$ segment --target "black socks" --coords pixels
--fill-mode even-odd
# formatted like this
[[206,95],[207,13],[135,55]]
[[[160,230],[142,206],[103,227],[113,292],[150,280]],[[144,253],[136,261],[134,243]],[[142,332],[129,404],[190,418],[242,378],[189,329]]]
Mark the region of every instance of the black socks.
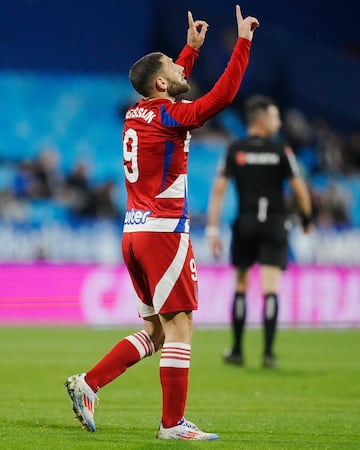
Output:
[[232,318],[233,339],[233,343],[234,341],[232,352],[235,354],[242,354],[242,337],[245,323],[246,315],[246,308],[245,293],[235,293],[234,300],[233,299]]
[[264,356],[273,356],[272,352],[273,344],[275,336],[277,324],[278,310],[278,298],[277,294],[271,293],[265,295],[264,302],[263,320],[264,328]]

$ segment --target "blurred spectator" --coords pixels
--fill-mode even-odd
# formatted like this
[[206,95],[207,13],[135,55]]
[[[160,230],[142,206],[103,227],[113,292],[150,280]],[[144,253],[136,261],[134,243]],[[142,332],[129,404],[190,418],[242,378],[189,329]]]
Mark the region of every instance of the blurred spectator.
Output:
[[60,160],[58,151],[53,148],[45,148],[40,154],[37,160],[35,161],[33,169],[34,181],[34,189],[33,196],[37,198],[47,198],[56,197],[63,182],[63,175],[59,164]]
[[284,136],[286,140],[296,153],[300,148],[309,146],[313,143],[314,135],[312,128],[305,115],[300,110],[296,109],[290,109],[285,112],[283,122],[283,130]]
[[92,209],[92,198],[93,194],[89,179],[89,166],[84,162],[79,162],[74,167],[68,178],[65,181],[61,197],[62,202],[72,210],[78,217],[85,217],[93,215],[95,213]]
[[333,216],[333,222],[339,226],[344,227],[348,227],[350,224],[349,213],[350,199],[351,201],[349,192],[344,189],[337,183],[331,182],[325,192],[324,199],[324,203],[331,209]]
[[[313,208],[313,215],[315,226],[325,229],[335,228],[342,229],[351,226],[350,215],[350,194],[337,183],[335,181],[331,181],[324,189],[318,190],[312,186],[310,190]],[[289,196],[288,201],[289,210],[293,212],[293,217],[296,217],[296,205],[293,198]]]
[[115,182],[108,180],[96,186],[91,185],[89,178],[89,166],[84,162],[80,162],[75,165],[73,170],[65,182],[61,198],[62,203],[69,207],[72,212],[79,218],[115,219],[119,217],[119,212],[115,205],[114,198]]
[[343,138],[330,127],[326,119],[322,117],[316,117],[313,123],[314,131],[316,139],[316,145],[319,155],[320,165],[320,169],[325,172],[334,174],[344,172],[343,144],[344,144]]
[[337,184],[335,182],[331,182],[322,194],[318,196],[317,214],[316,221],[318,226],[322,228],[336,227],[337,228],[345,228],[350,226],[349,211],[350,198],[348,193]]
[[1,207],[0,212],[0,218],[8,220],[21,221],[26,221],[29,210],[26,206],[30,201],[41,200],[53,201],[67,208],[78,218],[94,219],[99,218],[116,219],[121,216],[114,199],[116,185],[113,181],[107,180],[96,186],[91,183],[89,173],[89,165],[84,161],[78,162],[66,178],[60,169],[58,152],[53,149],[45,149],[36,161],[24,160],[14,166],[14,176],[11,185],[0,192]]
[[21,199],[16,199],[10,188],[6,190],[0,191],[0,206],[1,204],[0,213],[0,218],[3,220],[13,222],[22,222],[26,221],[28,212],[27,209],[27,205],[25,201]]
[[95,215],[97,219],[106,218],[115,219],[119,217],[119,212],[116,207],[113,199],[115,187],[115,183],[112,180],[106,181],[96,188],[94,192],[94,205]]
[[16,168],[13,183],[12,189],[16,198],[20,198],[29,199],[34,197],[35,193],[35,186],[34,163],[28,160],[24,160],[19,163]]
[[319,163],[320,165],[318,150],[314,144],[315,136],[313,128],[303,112],[294,108],[285,112],[284,117],[282,130],[285,139],[294,150],[303,170],[304,175],[308,176],[319,171]]

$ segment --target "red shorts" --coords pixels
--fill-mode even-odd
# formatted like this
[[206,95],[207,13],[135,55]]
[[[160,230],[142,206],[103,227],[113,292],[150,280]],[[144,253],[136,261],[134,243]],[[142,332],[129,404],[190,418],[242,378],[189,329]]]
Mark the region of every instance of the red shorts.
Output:
[[198,297],[197,274],[195,261],[189,235],[188,233],[134,232],[132,233],[123,233],[122,246],[123,258],[131,277],[138,299],[138,310],[141,317],[145,317],[160,313],[196,310],[198,306]]

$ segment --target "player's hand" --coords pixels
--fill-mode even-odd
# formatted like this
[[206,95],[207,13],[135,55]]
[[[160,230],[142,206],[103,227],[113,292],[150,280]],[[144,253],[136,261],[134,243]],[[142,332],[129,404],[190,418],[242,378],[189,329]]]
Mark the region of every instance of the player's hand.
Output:
[[209,236],[208,239],[209,239],[209,243],[210,249],[214,257],[217,258],[221,255],[222,251],[222,244],[220,238],[217,236]]
[[240,6],[236,4],[236,15],[238,32],[238,36],[240,39],[240,37],[248,39],[248,40],[252,41],[254,32],[259,25],[259,21],[256,18],[249,16],[244,19],[243,18],[241,12]]
[[203,45],[208,27],[208,25],[205,21],[199,20],[194,21],[192,14],[189,10],[188,13],[188,21],[189,27],[187,33],[187,44],[192,47],[196,50],[199,50],[202,45]]

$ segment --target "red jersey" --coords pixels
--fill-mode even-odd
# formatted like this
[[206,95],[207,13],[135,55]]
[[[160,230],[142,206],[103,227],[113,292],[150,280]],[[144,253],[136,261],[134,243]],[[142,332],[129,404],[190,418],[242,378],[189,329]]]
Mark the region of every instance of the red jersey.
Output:
[[[205,95],[194,101],[181,100],[174,102],[168,99],[141,100],[133,106],[129,108],[125,116],[123,135],[123,150],[126,187],[128,196],[124,224],[124,232],[148,231],[161,232],[189,232],[189,213],[187,177],[190,136],[190,130],[201,127],[206,121],[221,111],[232,102],[238,91],[248,63],[251,42],[243,37],[238,40],[226,69],[213,88]],[[186,45],[175,63],[184,66],[184,76],[188,77],[199,52],[191,47]]]

